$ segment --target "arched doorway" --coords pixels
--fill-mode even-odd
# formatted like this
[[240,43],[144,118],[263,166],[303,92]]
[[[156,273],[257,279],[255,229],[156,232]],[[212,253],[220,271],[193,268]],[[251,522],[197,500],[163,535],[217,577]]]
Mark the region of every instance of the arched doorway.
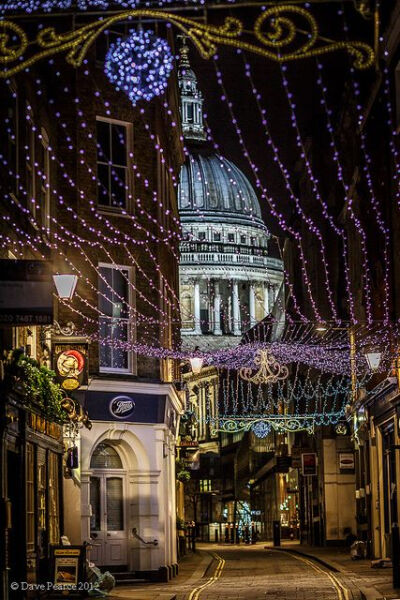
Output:
[[125,506],[126,486],[126,476],[121,458],[114,446],[106,442],[101,442],[96,447],[92,455],[90,465],[91,472],[90,481],[90,504],[91,508],[90,523],[90,536],[94,544],[91,554],[91,559],[99,566],[115,566],[127,564],[127,518]]

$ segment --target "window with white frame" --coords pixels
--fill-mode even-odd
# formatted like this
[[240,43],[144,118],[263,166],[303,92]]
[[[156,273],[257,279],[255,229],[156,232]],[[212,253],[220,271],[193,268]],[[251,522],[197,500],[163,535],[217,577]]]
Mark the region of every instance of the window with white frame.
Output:
[[97,198],[99,206],[112,209],[127,209],[128,183],[129,129],[128,124],[116,121],[98,118],[96,122],[97,148]]
[[100,371],[107,372],[132,372],[132,366],[131,353],[127,347],[132,338],[132,327],[130,317],[132,302],[132,295],[130,285],[132,278],[132,267],[100,264],[99,269],[99,286],[100,334],[101,340],[99,350],[99,359]]

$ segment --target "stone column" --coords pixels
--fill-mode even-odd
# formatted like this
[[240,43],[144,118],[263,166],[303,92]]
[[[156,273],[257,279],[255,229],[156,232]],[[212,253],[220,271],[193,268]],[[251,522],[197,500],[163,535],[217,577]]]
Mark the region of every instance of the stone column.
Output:
[[255,283],[251,282],[249,288],[249,303],[250,323],[250,327],[252,327],[256,324],[255,309],[255,289],[254,284]]
[[238,283],[236,279],[232,283],[232,304],[233,312],[233,326],[232,331],[235,336],[241,335],[241,324],[240,311],[239,296]]
[[[266,316],[268,315],[270,311],[269,298],[269,293],[268,284],[264,284],[264,316]],[[272,307],[271,305],[271,309],[272,311]]]
[[214,320],[213,335],[222,335],[222,331],[220,325],[220,315],[221,299],[219,287],[219,282],[215,280],[214,285]]
[[194,322],[195,320],[194,326],[194,330],[195,334],[201,334],[201,329],[200,306],[200,284],[199,280],[195,280],[194,283]]
[[269,299],[269,304],[270,310],[272,310],[275,302],[276,286],[274,285],[270,285],[269,288],[269,295],[268,293]]

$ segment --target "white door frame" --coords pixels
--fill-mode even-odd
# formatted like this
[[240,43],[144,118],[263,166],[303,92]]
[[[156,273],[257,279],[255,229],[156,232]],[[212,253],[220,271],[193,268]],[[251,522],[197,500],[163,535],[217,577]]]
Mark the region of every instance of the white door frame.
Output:
[[[122,469],[109,469],[105,468],[101,469],[91,469],[89,480],[89,497],[90,495],[90,482],[91,478],[98,478],[100,481],[100,531],[90,529],[91,538],[94,544],[98,543],[102,546],[94,546],[91,551],[91,559],[98,566],[107,566],[128,565],[128,531],[127,478],[126,470]],[[107,531],[107,505],[106,496],[107,492],[106,485],[107,479],[116,477],[122,479],[123,530],[113,533]],[[106,546],[111,544],[113,539],[120,540],[123,544],[121,551],[122,559],[111,559],[111,548]],[[92,533],[96,533],[96,537],[92,537]]]

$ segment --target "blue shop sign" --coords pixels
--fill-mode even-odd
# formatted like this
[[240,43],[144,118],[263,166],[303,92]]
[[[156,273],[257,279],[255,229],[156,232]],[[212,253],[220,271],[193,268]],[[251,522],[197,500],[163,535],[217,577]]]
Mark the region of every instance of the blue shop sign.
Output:
[[143,394],[137,393],[133,394],[118,392],[87,391],[85,395],[85,407],[91,420],[112,421],[120,421],[142,423],[163,423],[165,419],[165,415],[166,395]]

